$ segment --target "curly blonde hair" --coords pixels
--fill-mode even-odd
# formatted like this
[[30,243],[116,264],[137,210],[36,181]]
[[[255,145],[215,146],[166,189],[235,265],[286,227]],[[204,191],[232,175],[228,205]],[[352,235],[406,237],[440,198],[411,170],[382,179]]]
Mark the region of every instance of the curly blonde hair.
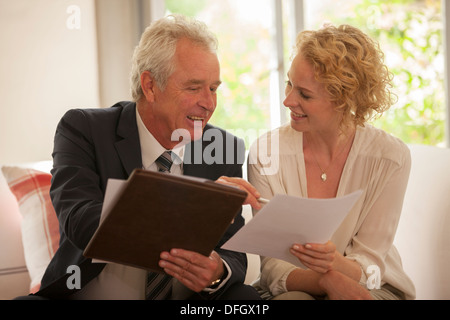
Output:
[[295,54],[300,54],[313,66],[316,80],[323,84],[337,106],[337,110],[344,114],[341,126],[345,127],[354,124],[362,126],[369,120],[389,109],[396,99],[395,95],[391,92],[393,76],[384,63],[384,54],[381,50],[379,44],[355,27],[344,25],[337,27],[330,25],[326,25],[317,31],[302,31],[297,37]]

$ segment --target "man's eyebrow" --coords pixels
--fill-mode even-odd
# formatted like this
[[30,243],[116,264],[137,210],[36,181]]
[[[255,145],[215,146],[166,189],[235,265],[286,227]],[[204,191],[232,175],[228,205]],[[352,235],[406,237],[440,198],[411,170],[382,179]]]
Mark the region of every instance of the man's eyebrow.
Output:
[[[206,83],[206,81],[204,80],[190,79],[185,82],[185,85],[202,85]],[[217,81],[212,84],[219,87],[222,83],[222,81],[218,80]]]

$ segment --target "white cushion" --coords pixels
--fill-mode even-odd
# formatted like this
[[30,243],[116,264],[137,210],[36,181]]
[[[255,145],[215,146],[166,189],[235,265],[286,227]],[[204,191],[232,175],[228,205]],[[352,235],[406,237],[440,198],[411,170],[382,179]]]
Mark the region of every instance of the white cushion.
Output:
[[399,251],[402,258],[404,269],[412,279],[416,287],[416,299],[423,300],[450,299],[450,273],[448,268],[450,261],[450,149],[419,145],[411,145],[412,165],[410,177],[406,193],[402,214],[394,243]]

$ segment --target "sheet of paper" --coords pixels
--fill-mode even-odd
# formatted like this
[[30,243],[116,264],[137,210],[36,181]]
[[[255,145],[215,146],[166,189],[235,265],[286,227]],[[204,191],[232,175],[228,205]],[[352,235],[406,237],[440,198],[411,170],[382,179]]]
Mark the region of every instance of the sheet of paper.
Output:
[[[104,219],[110,211],[117,197],[126,185],[127,180],[112,179],[108,179],[107,187],[105,192],[104,203],[103,203],[101,215],[100,220],[100,225]],[[103,261],[99,259],[92,259],[93,264],[94,263],[110,263],[107,261]]]
[[100,221],[100,224],[107,215],[111,209],[117,198],[117,196],[123,189],[126,186],[127,180],[112,179],[108,179],[107,187],[105,192],[104,203],[103,203]]
[[294,243],[326,243],[332,236],[363,192],[359,190],[346,196],[330,199],[310,199],[284,195],[277,195],[256,214],[253,218],[222,246],[222,248],[235,251],[249,253],[281,259],[304,268],[300,261],[288,251]]

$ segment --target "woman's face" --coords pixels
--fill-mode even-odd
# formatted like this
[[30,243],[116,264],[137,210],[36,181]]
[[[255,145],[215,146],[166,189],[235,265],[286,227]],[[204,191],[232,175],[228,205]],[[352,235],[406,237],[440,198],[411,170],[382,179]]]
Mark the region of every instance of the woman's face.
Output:
[[290,69],[288,73],[288,79],[285,91],[286,97],[283,104],[290,109],[291,126],[294,130],[304,132],[322,132],[332,130],[338,130],[341,119],[340,114],[335,109],[335,105],[332,101],[323,84],[319,83],[315,78],[313,67],[298,53],[293,61]]

